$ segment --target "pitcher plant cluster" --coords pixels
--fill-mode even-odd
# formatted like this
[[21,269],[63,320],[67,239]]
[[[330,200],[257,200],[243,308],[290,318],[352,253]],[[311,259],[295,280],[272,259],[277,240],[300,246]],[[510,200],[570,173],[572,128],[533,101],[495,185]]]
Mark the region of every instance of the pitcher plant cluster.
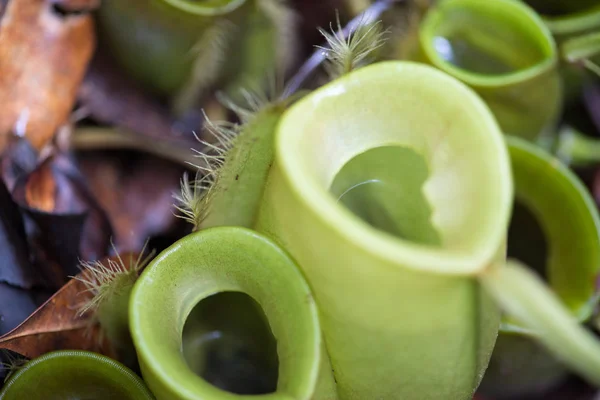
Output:
[[[475,393],[524,395],[552,385],[571,372],[600,387],[600,343],[589,330],[598,306],[596,281],[600,268],[600,221],[594,200],[569,166],[598,162],[600,144],[571,126],[559,124],[561,114],[586,81],[598,79],[600,56],[600,5],[595,1],[442,0],[436,1],[348,1],[348,10],[363,10],[345,29],[339,19],[321,31],[323,43],[296,75],[286,81],[275,77],[292,76],[298,38],[298,17],[282,0],[103,0],[98,19],[106,41],[125,69],[139,78],[148,89],[167,97],[176,114],[203,106],[214,89],[234,117],[224,122],[206,118],[204,131],[197,133],[195,172],[182,177],[180,193],[175,194],[174,212],[192,224],[194,231],[147,263],[141,259],[129,271],[120,264],[85,263],[87,285],[95,296],[81,311],[93,312],[126,366],[100,355],[71,351],[51,353],[17,368],[0,394],[0,400],[48,398],[31,390],[32,382],[42,379],[53,382],[52,391],[83,398],[90,387],[101,387],[107,398],[168,400],[260,398],[275,400],[365,400],[369,399],[470,400]],[[307,87],[308,74],[321,62],[321,74]],[[142,380],[130,370],[139,368]],[[239,383],[252,376],[252,384]]]

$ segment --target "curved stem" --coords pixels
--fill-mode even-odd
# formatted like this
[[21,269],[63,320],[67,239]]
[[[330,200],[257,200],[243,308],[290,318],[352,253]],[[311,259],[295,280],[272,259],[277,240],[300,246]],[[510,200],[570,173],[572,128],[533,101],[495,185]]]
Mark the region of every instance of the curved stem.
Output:
[[505,311],[520,322],[524,326],[540,341],[561,360],[594,384],[600,385],[600,344],[593,335],[584,329],[537,276],[521,264],[515,261],[509,261],[505,267],[492,268],[479,276],[480,282]]
[[82,128],[75,131],[72,137],[71,144],[75,150],[83,151],[100,150],[134,150],[144,152],[190,167],[190,164],[197,164],[201,161],[194,156],[190,149],[181,145],[168,142],[150,141],[145,138],[139,136],[122,130],[111,128]]

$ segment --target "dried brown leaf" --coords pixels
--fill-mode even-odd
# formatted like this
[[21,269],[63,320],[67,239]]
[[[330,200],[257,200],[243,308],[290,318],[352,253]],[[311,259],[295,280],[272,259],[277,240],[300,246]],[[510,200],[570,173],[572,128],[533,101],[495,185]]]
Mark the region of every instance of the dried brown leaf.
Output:
[[99,7],[100,3],[100,0],[50,0],[50,2],[58,7],[62,10],[66,12],[84,12],[93,10]]
[[81,168],[87,179],[96,198],[109,217],[114,230],[113,240],[119,249],[139,249],[149,237],[165,234],[175,228],[180,221],[173,213],[173,193],[179,190],[179,180],[185,169],[180,166],[155,157],[133,153],[114,152],[100,153],[85,152],[80,161]]
[[25,198],[28,206],[46,212],[52,212],[55,207],[55,200],[57,188],[56,184],[49,160],[48,160],[30,174],[25,187]]
[[16,182],[32,172],[38,166],[38,153],[31,145],[27,139],[15,136],[10,136],[5,150],[0,159],[0,166],[1,176],[10,192],[14,189]]
[[49,157],[32,172],[23,176],[16,182],[12,192],[13,197],[24,212],[27,222],[27,233],[31,251],[39,272],[44,275],[46,283],[57,289],[65,283],[68,276],[77,273],[78,258],[95,259],[107,256],[112,228],[107,216],[89,189],[86,181],[70,158],[63,154],[58,153]]
[[34,358],[51,351],[63,349],[74,349],[94,351],[114,357],[113,351],[105,340],[101,339],[100,330],[93,320],[91,314],[78,315],[79,307],[91,298],[91,294],[86,291],[86,287],[80,280],[72,279],[21,324],[10,332],[0,338],[0,348],[8,349],[30,358]]
[[57,11],[55,4],[46,0],[10,0],[5,7],[0,24],[0,105],[0,152],[5,148],[8,137],[11,133],[27,137],[35,148],[40,149],[51,140],[58,127],[66,122],[76,99],[76,95],[95,45],[94,29],[92,17],[87,14],[63,14]]
[[2,181],[0,179],[0,282],[4,282],[16,287],[26,289],[30,289],[35,286],[40,286],[40,278],[31,264],[23,219],[18,206],[13,200],[10,193]]
[[183,126],[172,119],[167,108],[159,103],[154,97],[144,91],[138,86],[119,69],[110,55],[98,50],[92,62],[79,91],[79,100],[81,104],[93,119],[99,122],[124,128],[134,133],[156,140],[167,140],[189,144],[193,136],[190,131],[199,127],[198,125],[192,126]]

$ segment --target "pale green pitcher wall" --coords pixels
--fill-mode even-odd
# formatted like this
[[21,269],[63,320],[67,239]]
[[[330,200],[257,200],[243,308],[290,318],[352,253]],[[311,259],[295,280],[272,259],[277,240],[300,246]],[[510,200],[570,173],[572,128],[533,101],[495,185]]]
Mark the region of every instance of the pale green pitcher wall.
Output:
[[[285,112],[277,129],[275,162],[271,170],[258,219],[257,229],[276,239],[298,262],[315,294],[325,339],[341,399],[465,400],[470,399],[486,368],[497,334],[499,323],[499,311],[482,292],[473,276],[490,265],[504,262],[504,244],[512,197],[509,159],[501,133],[490,111],[469,88],[445,74],[423,65],[405,62],[386,62],[363,68],[315,91]],[[423,156],[431,172],[422,190],[432,208],[432,223],[441,236],[442,248],[415,244],[383,233],[365,223],[338,204],[328,190],[336,174],[351,158],[370,149],[388,145],[404,146]]]

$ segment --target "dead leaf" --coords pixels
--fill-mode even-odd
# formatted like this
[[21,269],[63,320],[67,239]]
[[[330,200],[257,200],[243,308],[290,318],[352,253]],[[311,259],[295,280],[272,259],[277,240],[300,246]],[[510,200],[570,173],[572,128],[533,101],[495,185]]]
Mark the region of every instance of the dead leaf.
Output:
[[16,182],[32,172],[38,166],[38,154],[27,139],[10,135],[5,151],[2,155],[0,166],[3,180],[11,193],[15,186]]
[[197,129],[200,125],[189,126],[178,123],[170,116],[168,109],[138,86],[117,67],[112,57],[99,49],[91,63],[78,94],[80,103],[93,119],[102,123],[125,128],[133,133],[157,140],[168,140],[188,144],[193,143],[194,138],[190,131]]
[[24,227],[24,221],[18,205],[14,202],[8,189],[0,179],[0,335],[4,334],[14,328],[26,318],[44,301],[51,295],[54,290],[39,290],[48,286],[39,270],[34,266]]
[[68,276],[78,273],[78,259],[98,259],[108,255],[112,227],[106,214],[89,189],[86,181],[70,158],[60,152],[47,158],[30,174],[22,176],[15,184],[12,194],[15,200],[24,212],[31,253],[39,272],[44,278],[44,284],[56,290],[66,283]]
[[47,159],[41,166],[31,173],[25,187],[25,196],[26,202],[30,207],[47,212],[52,212],[55,207],[55,200],[57,189],[56,184],[51,167],[51,159]]
[[31,295],[31,291],[7,284],[0,281],[0,335],[6,334],[24,321],[40,304],[35,302],[35,300]]
[[78,307],[90,298],[90,294],[83,283],[76,279],[72,279],[21,324],[10,332],[0,337],[0,348],[8,349],[30,358],[35,358],[53,350],[70,349],[87,350],[101,353],[114,357],[113,351],[105,340],[101,340],[99,327],[93,323],[91,314],[78,316]]
[[[60,213],[68,213],[77,209],[77,204],[83,205],[85,214],[87,216],[84,228],[84,234],[80,250],[80,256],[85,259],[98,259],[106,256],[109,245],[110,239],[113,235],[113,228],[107,212],[97,198],[92,190],[91,185],[82,172],[80,166],[76,165],[74,159],[64,156],[56,157],[56,165],[57,175],[68,181],[75,195],[71,198],[78,199],[69,205],[68,201],[69,197],[58,196],[56,211]],[[65,184],[59,186],[59,188],[69,186]]]
[[100,4],[100,0],[50,0],[50,2],[61,10],[66,13],[75,13],[88,12],[94,10],[98,8]]
[[591,82],[584,88],[583,95],[584,104],[588,112],[590,118],[596,128],[596,132],[600,133],[600,84],[595,82]]
[[61,154],[55,154],[46,158],[30,173],[17,182],[13,190],[16,201],[22,205],[35,210],[49,213],[66,214],[83,213],[88,209],[84,196],[80,193],[81,189],[77,186],[79,182],[73,182],[69,175],[65,170],[70,171],[70,169],[75,168],[65,155]]
[[[109,216],[114,230],[114,241],[118,248],[128,250],[141,248],[149,236],[164,235],[177,228],[180,220],[174,216],[172,194],[179,189],[179,180],[183,174],[184,168],[176,164],[154,157],[133,152],[85,152],[80,161],[81,168],[87,179],[98,201]],[[188,232],[181,232],[182,236]]]
[[76,99],[76,95],[95,45],[93,18],[89,14],[67,15],[59,13],[52,2],[45,0],[12,0],[5,6],[0,25],[0,105],[0,152],[4,150],[8,137],[11,133],[27,137],[35,149],[40,149],[50,141],[59,126],[66,122]]
[[2,181],[0,179],[0,281],[22,289],[29,289],[36,285],[41,284],[38,274],[33,268],[29,256],[29,249],[25,232],[23,219],[18,206],[13,200],[10,193]]
[[[22,323],[10,332],[0,337],[0,349],[10,350],[30,358],[35,358],[51,351],[64,349],[87,350],[105,354],[117,360],[117,354],[107,341],[103,338],[100,327],[96,324],[92,313],[86,313],[80,316],[79,309],[91,299],[92,293],[88,291],[86,285],[78,279],[72,279],[42,305]],[[109,265],[108,260],[121,263],[121,259],[125,268],[129,269],[133,267],[139,256],[137,253],[128,253],[117,256],[110,257],[102,261],[104,265]],[[89,271],[84,270],[77,276],[90,279]]]

